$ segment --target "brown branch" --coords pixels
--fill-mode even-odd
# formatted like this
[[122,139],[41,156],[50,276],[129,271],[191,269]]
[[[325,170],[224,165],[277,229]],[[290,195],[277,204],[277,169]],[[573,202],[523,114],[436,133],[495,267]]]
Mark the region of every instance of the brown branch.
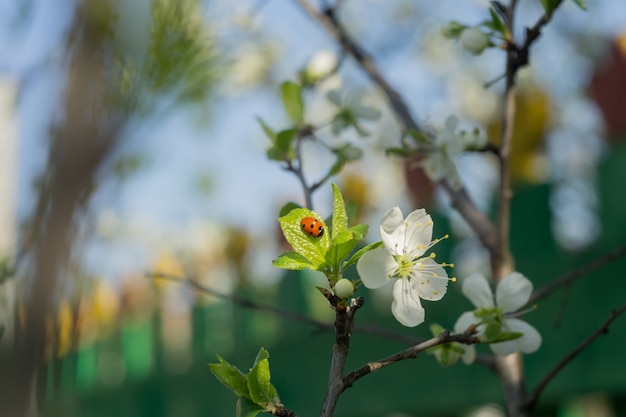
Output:
[[320,415],[320,417],[332,417],[339,397],[345,388],[342,376],[347,356],[349,351],[351,332],[354,321],[354,317],[359,308],[364,304],[364,297],[353,299],[348,307],[343,300],[335,300],[332,303],[336,313],[335,328],[335,342],[333,346],[333,350],[331,362],[331,367],[325,397]]
[[552,282],[540,288],[533,293],[529,299],[529,303],[534,303],[548,297],[552,292],[561,287],[567,286],[589,273],[609,263],[619,259],[626,255],[626,244],[613,250],[606,254],[595,259],[589,263],[556,279]]
[[336,18],[335,13],[333,8],[326,8],[323,13],[319,12],[306,0],[295,0],[312,18],[319,22],[332,37],[342,46],[343,50],[352,56],[368,75],[372,80],[376,84],[381,88],[387,97],[394,112],[400,120],[401,124],[407,129],[418,131],[421,130],[413,118],[407,106],[399,93],[395,90],[381,73],[374,61],[368,53],[350,37]]
[[283,406],[279,406],[270,413],[278,417],[298,417],[292,410],[288,409]]
[[343,390],[351,387],[357,381],[366,375],[403,360],[416,358],[423,351],[438,345],[452,342],[456,342],[466,344],[472,344],[479,343],[478,338],[471,332],[466,332],[451,336],[449,331],[444,331],[437,336],[389,356],[376,361],[370,362],[346,375],[343,379]]
[[549,372],[546,375],[538,385],[525,403],[525,408],[531,410],[534,408],[540,396],[550,381],[566,366],[597,338],[602,335],[608,333],[608,327],[614,320],[626,311],[626,304],[617,309],[612,311],[607,320],[594,332],[586,339],[577,346],[570,352]]

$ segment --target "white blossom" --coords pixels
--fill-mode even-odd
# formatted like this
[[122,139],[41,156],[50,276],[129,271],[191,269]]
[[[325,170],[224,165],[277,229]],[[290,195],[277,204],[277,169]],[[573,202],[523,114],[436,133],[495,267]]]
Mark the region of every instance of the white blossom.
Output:
[[440,300],[446,293],[448,281],[456,279],[449,279],[444,266],[452,265],[438,264],[434,259],[434,253],[424,257],[427,250],[437,243],[439,239],[432,240],[433,223],[431,218],[424,209],[415,210],[404,219],[402,212],[397,206],[384,213],[380,226],[380,235],[385,247],[372,250],[364,254],[357,263],[357,270],[364,285],[368,288],[379,288],[390,280],[396,278],[393,289],[392,313],[400,323],[408,327],[415,327],[424,321],[425,313],[419,298],[431,301]]

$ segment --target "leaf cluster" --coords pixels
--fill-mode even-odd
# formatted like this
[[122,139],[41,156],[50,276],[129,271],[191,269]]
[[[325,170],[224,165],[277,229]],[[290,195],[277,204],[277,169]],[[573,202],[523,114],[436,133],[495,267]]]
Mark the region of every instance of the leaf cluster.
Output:
[[[354,265],[365,252],[381,245],[380,242],[369,245],[352,254],[359,240],[365,239],[368,229],[368,225],[362,224],[348,228],[348,219],[343,198],[338,187],[333,183],[333,198],[334,208],[331,225],[327,225],[318,214],[311,210],[304,208],[291,209],[288,213],[278,218],[283,234],[294,250],[282,254],[272,263],[275,267],[294,270],[301,270],[307,268],[325,273],[331,287],[343,276],[345,271],[349,266]],[[313,217],[322,223],[325,233],[320,237],[312,237],[302,231],[301,220],[305,217]]]
[[212,363],[208,365],[212,373],[216,376],[219,381],[232,391],[239,399],[237,404],[236,413],[236,417],[253,417],[262,412],[271,412],[282,406],[276,388],[270,383],[269,353],[262,347],[256,357],[253,366],[248,373],[245,374],[218,355],[217,356],[219,363]]

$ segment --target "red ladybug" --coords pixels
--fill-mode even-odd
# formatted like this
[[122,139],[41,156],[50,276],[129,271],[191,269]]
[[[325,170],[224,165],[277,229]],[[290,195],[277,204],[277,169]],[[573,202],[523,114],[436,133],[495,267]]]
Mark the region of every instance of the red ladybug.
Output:
[[306,217],[301,220],[301,226],[303,231],[310,236],[317,238],[323,236],[324,232],[324,227],[320,221],[313,217]]

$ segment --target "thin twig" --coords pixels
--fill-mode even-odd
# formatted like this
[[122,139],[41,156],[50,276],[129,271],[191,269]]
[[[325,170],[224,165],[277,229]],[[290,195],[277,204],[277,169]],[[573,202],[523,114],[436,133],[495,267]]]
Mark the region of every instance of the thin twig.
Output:
[[529,299],[529,303],[534,303],[547,297],[558,288],[569,285],[578,279],[595,270],[602,267],[607,264],[623,257],[626,255],[626,244],[613,250],[606,254],[595,259],[589,263],[556,279],[552,282],[540,288],[533,293]]
[[607,320],[594,332],[586,339],[577,346],[570,352],[549,372],[546,375],[538,385],[525,403],[525,408],[531,410],[534,408],[540,396],[548,384],[554,377],[589,345],[600,336],[607,333],[609,325],[618,317],[626,311],[626,304],[617,309],[612,311]]
[[309,324],[321,330],[327,331],[332,329],[332,324],[317,320],[306,315],[283,309],[267,304],[258,303],[234,294],[225,294],[199,283],[195,280],[191,278],[158,273],[146,273],[145,276],[152,279],[163,279],[176,282],[185,283],[191,286],[197,290],[223,300],[229,301],[237,305],[254,310],[258,310],[274,314],[290,320],[297,321]]
[[376,361],[370,362],[346,375],[343,379],[343,390],[351,387],[356,381],[369,374],[385,367],[406,359],[411,359],[416,358],[422,352],[432,347],[446,343],[455,342],[466,344],[480,343],[478,339],[472,332],[466,332],[451,336],[449,331],[444,331],[437,336],[389,356]]

